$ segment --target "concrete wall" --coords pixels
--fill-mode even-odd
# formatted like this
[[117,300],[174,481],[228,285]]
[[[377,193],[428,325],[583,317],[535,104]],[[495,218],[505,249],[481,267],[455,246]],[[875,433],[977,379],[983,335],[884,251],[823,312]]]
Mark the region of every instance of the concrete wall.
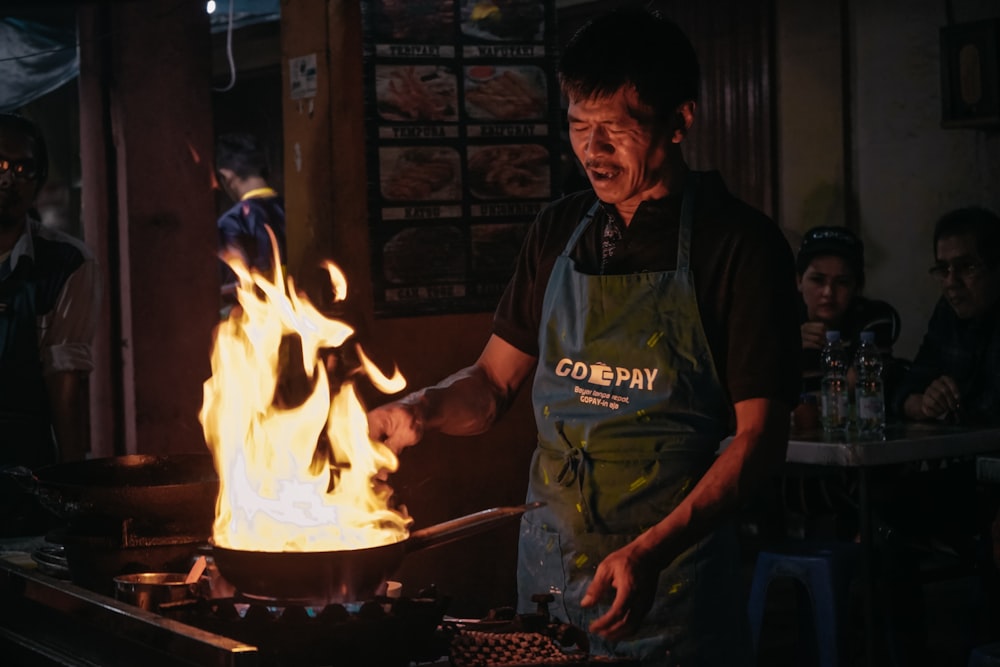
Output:
[[[777,0],[781,212],[778,219],[783,226],[798,233],[816,224],[846,224],[859,231],[866,244],[867,294],[893,302],[902,316],[903,330],[895,352],[911,358],[921,341],[927,320],[940,291],[925,270],[932,263],[931,236],[935,219],[955,207],[977,204],[1000,211],[1000,129],[942,129],[939,29],[949,23],[948,6],[955,24],[1000,16],[1000,4],[993,0],[884,0],[808,3],[797,0]],[[842,61],[847,63],[850,84],[842,89]]]

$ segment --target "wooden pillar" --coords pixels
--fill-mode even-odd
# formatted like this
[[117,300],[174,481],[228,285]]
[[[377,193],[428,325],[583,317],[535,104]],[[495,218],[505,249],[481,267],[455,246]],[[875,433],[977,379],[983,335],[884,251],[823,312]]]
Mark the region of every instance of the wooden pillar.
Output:
[[[84,222],[87,238],[96,241],[109,290],[98,346],[101,369],[94,377],[96,453],[106,454],[206,451],[198,416],[202,399],[202,384],[208,376],[212,329],[218,317],[218,265],[212,173],[211,56],[208,19],[202,3],[178,3],[173,0],[152,0],[140,3],[115,3],[81,12],[81,33],[97,41],[82,40],[81,97]],[[115,442],[114,452],[101,451],[107,441]]]

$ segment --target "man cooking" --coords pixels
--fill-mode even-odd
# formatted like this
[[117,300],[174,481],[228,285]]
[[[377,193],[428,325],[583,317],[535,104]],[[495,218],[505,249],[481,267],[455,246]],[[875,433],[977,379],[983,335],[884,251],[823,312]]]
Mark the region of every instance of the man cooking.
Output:
[[[568,100],[570,142],[594,189],[568,195],[544,209],[529,230],[512,278],[495,314],[493,332],[477,362],[438,383],[370,412],[370,434],[397,451],[418,441],[426,430],[470,436],[485,431],[501,416],[524,381],[535,372],[532,394],[539,441],[531,465],[528,498],[548,503],[523,517],[518,560],[519,607],[529,611],[531,594],[556,592],[555,615],[590,631],[593,653],[642,659],[644,664],[737,666],[751,663],[734,520],[734,513],[785,454],[791,405],[799,389],[798,360],[786,352],[799,346],[793,258],[775,223],[727,192],[718,173],[689,171],[679,146],[694,122],[700,68],[692,46],[677,26],[652,11],[626,7],[601,16],[582,28],[566,47],[559,63],[560,84]],[[719,442],[733,432],[733,442],[716,458]]]

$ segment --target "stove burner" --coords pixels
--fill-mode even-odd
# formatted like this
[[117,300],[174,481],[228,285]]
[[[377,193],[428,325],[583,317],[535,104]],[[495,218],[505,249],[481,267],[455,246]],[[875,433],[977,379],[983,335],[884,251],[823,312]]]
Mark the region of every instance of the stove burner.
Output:
[[257,646],[269,664],[305,666],[330,665],[372,665],[378,667],[405,667],[414,662],[434,660],[447,653],[447,647],[436,633],[449,600],[440,598],[432,588],[413,598],[380,598],[358,603],[315,605],[292,601],[255,598],[238,594],[228,598],[201,598],[163,604],[159,609],[160,614],[191,626]]

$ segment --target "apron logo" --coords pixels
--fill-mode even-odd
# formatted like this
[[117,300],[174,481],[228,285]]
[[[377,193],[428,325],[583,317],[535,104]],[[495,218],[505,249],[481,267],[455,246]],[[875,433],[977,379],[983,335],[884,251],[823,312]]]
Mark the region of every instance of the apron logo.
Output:
[[554,373],[560,377],[569,377],[575,380],[583,380],[591,384],[607,387],[619,387],[626,385],[631,388],[649,391],[653,389],[653,384],[658,374],[658,368],[636,368],[612,367],[603,363],[589,364],[564,358],[557,363]]

